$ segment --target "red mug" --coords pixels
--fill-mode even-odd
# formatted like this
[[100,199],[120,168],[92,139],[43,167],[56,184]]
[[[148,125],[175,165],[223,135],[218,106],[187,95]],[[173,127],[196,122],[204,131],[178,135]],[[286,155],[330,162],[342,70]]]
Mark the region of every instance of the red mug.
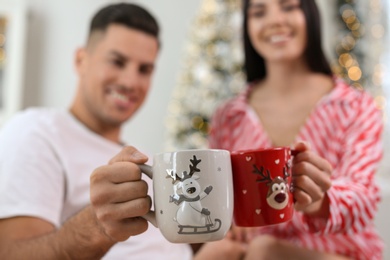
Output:
[[235,225],[243,227],[250,227],[271,225],[286,222],[292,219],[293,213],[292,176],[291,172],[292,158],[292,152],[290,148],[286,147],[279,147],[275,148],[254,150],[247,150],[231,152],[231,159],[233,175],[234,199],[234,221]]

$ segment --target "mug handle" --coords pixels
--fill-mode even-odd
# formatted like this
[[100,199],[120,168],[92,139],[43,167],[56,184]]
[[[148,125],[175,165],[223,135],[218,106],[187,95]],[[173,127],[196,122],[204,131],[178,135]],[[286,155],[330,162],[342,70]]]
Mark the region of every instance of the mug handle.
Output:
[[[154,226],[157,228],[158,228],[155,212],[153,210],[149,210],[149,211],[146,215],[142,216],[141,217],[148,221]],[[145,174],[151,179],[153,179],[153,175],[152,166],[151,166],[144,164],[139,164],[138,167],[140,168],[141,172]]]

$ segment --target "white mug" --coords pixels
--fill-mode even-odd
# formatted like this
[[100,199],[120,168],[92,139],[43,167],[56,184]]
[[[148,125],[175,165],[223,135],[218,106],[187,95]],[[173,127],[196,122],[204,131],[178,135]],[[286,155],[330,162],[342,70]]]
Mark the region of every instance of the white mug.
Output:
[[212,149],[197,149],[193,150],[186,150],[156,154],[154,157],[153,166],[139,164],[140,170],[153,179],[154,203],[154,211],[150,211],[144,218],[157,227],[168,241],[175,243],[200,243],[222,239],[226,234],[232,224],[233,206],[233,191],[231,161],[229,151]]

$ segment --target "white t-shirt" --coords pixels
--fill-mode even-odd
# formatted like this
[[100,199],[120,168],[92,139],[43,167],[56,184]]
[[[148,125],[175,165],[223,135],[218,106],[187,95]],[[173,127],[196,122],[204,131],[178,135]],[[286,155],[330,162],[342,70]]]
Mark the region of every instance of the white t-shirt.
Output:
[[[0,131],[0,218],[6,218],[16,216],[33,216],[43,219],[52,223],[58,228],[69,218],[81,210],[90,203],[89,194],[89,177],[95,168],[107,164],[109,160],[121,150],[121,146],[106,139],[92,132],[77,120],[67,111],[61,111],[52,109],[32,108],[18,114]],[[143,234],[132,237],[126,241],[114,245],[103,259],[192,259],[192,253],[189,245],[170,243],[161,235],[160,231],[150,224],[148,230]],[[145,178],[149,185],[149,195],[153,190],[151,181]]]

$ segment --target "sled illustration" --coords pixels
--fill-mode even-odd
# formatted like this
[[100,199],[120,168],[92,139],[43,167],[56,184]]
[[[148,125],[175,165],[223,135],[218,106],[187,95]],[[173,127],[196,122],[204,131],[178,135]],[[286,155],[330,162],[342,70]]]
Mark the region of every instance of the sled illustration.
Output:
[[207,225],[203,226],[198,226],[182,225],[178,225],[179,229],[178,234],[202,234],[211,233],[215,232],[219,230],[221,226],[221,220],[219,219],[215,219],[215,223],[208,223]]

